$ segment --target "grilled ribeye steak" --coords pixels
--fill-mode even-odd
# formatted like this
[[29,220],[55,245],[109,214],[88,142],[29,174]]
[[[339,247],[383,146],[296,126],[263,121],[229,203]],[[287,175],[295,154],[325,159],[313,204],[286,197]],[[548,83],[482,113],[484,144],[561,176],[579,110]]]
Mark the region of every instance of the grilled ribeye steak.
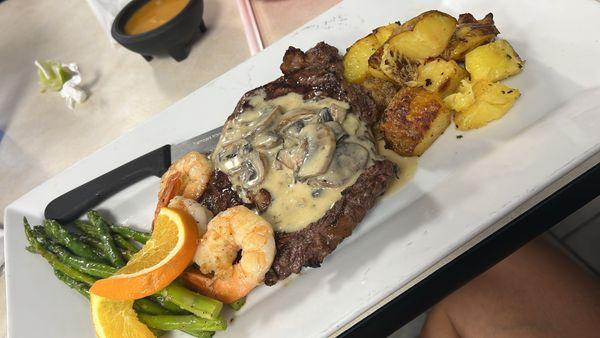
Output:
[[392,162],[386,160],[377,162],[361,174],[356,182],[342,192],[342,196],[322,218],[297,232],[275,232],[275,237],[277,252],[272,266],[265,278],[266,285],[273,285],[278,281],[286,278],[293,273],[299,273],[302,267],[319,267],[325,257],[331,253],[346,237],[350,236],[354,228],[362,221],[368,210],[372,208],[377,198],[385,192],[394,173],[394,166]]
[[[318,220],[295,232],[275,232],[277,251],[273,264],[265,279],[266,285],[272,285],[294,273],[299,273],[303,266],[318,267],[327,255],[331,253],[353,230],[387,188],[394,173],[395,168],[392,162],[385,160],[377,160],[359,175],[355,183],[342,191],[340,199]],[[280,68],[284,75],[274,81],[246,93],[239,101],[229,120],[234,118],[250,106],[250,99],[259,93],[264,93],[269,100],[291,93],[302,94],[305,100],[320,97],[327,97],[346,102],[350,105],[350,110],[369,126],[378,120],[378,110],[372,98],[359,86],[343,81],[341,59],[336,48],[321,42],[306,52],[293,47],[287,49]],[[230,207],[244,203],[234,190],[227,176],[221,172],[216,171],[200,201],[216,214]],[[249,196],[259,210],[264,209],[270,198],[259,192],[256,196]]]

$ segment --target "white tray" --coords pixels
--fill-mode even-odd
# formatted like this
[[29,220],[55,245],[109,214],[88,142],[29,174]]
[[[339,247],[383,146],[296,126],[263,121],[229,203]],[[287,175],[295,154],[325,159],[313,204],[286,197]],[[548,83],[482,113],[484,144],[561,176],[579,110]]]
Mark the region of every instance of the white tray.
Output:
[[[242,93],[279,76],[278,66],[285,50],[290,44],[305,49],[323,40],[342,49],[375,27],[396,20],[404,21],[425,10],[437,9],[456,15],[469,11],[479,18],[493,11],[498,28],[527,62],[522,73],[506,82],[522,90],[522,96],[506,117],[479,130],[459,133],[451,126],[422,157],[414,179],[393,196],[383,199],[349,238],[317,269],[308,269],[300,276],[271,287],[260,287],[249,296],[248,303],[220,337],[310,337],[330,335],[368,311],[461,245],[483,232],[521,203],[600,151],[600,68],[596,64],[600,56],[600,5],[592,0],[566,1],[547,0],[461,1],[371,1],[349,0],[340,4],[251,59],[218,78],[130,132],[41,185],[8,206],[5,213],[8,322],[9,337],[94,337],[87,301],[57,280],[44,260],[25,251],[26,244],[22,228],[22,217],[27,216],[33,225],[41,221],[44,208],[55,197],[158,146],[181,141],[216,127],[230,114]],[[138,225],[150,224],[159,179],[147,179],[107,200],[98,208],[110,211],[117,221]]]

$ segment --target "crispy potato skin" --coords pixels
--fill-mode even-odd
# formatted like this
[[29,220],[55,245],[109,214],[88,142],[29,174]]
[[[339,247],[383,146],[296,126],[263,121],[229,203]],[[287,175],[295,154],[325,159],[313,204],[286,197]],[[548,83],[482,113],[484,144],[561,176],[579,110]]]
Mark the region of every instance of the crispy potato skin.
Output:
[[382,45],[370,56],[368,61],[369,67],[369,74],[374,77],[384,80],[388,81],[392,81],[391,80],[380,68],[381,61],[382,59],[383,49],[383,45]]
[[379,129],[383,134],[386,143],[386,147],[391,149],[403,156],[421,156],[435,140],[443,133],[450,123],[452,114],[437,93],[433,93],[419,87],[412,88],[406,87],[396,93],[384,113],[379,125]]
[[471,76],[471,80],[475,82],[482,80],[493,82],[499,81],[516,74],[520,72],[524,63],[507,40],[497,40],[493,42],[476,48],[467,54],[465,58],[465,67]]
[[393,35],[400,31],[401,26],[400,22],[394,22],[384,26],[381,26],[373,30],[373,34],[375,35],[378,40],[380,44],[383,44]]
[[459,16],[457,28],[449,42],[448,46],[441,56],[447,60],[455,60],[462,61],[467,53],[481,45],[491,42],[500,32],[499,32],[494,23],[493,14],[489,12],[482,20],[476,20],[474,16],[469,13],[466,13]]
[[392,83],[388,81],[378,78],[369,76],[361,85],[369,94],[373,98],[377,105],[379,111],[383,112],[389,104],[391,100],[397,91],[397,87]]
[[[372,33],[356,41],[352,46],[348,48],[343,60],[344,69],[343,73],[346,80],[353,83],[362,83],[371,72],[369,65],[369,59],[378,49],[384,43],[401,27],[397,21],[392,23],[376,28]],[[385,75],[377,70],[373,70],[371,75],[385,79]]]
[[463,130],[468,130],[482,127],[494,120],[499,119],[504,116],[513,105],[520,95],[519,89],[511,88],[499,82],[479,81],[473,84],[466,80],[462,82],[458,93],[448,96],[444,101],[450,108],[455,110],[454,121],[458,129]]
[[368,63],[369,72],[372,76],[382,79],[389,79],[398,85],[403,86],[417,79],[417,67],[428,59],[436,56],[443,52],[456,27],[456,19],[444,13],[437,11],[427,11],[408,21],[399,27],[395,27],[392,35],[370,57]]
[[403,86],[416,80],[418,68],[421,62],[406,57],[395,49],[390,45],[384,45],[379,68],[386,76],[398,85]]

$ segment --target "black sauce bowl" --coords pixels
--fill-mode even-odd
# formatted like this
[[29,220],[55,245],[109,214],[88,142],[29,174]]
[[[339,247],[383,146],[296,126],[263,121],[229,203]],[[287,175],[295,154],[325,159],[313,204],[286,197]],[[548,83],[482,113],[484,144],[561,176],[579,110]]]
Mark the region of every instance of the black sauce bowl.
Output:
[[206,30],[203,20],[203,0],[190,0],[184,8],[174,17],[169,21],[154,29],[146,32],[134,35],[125,34],[124,28],[127,21],[135,11],[148,2],[150,0],[133,0],[120,11],[113,22],[111,32],[113,38],[127,49],[140,54],[149,62],[153,56],[164,55],[169,55],[178,62],[183,60],[188,56],[191,45],[199,30],[203,34]]

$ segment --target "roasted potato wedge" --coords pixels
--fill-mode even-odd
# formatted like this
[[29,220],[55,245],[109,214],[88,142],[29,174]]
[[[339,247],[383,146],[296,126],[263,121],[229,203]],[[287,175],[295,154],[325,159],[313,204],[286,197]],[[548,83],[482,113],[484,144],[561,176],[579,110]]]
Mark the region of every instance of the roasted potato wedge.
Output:
[[435,59],[417,67],[417,80],[412,85],[422,86],[422,87],[431,92],[437,92],[443,98],[455,92],[459,86],[462,80],[467,78],[468,74],[466,70],[460,66],[453,60],[448,61],[441,59]]
[[397,91],[397,87],[392,83],[388,81],[380,79],[375,77],[369,76],[361,85],[370,95],[374,100],[378,107],[379,111],[384,111]]
[[476,48],[470,52],[465,57],[465,67],[469,73],[472,81],[475,82],[483,80],[491,82],[495,82],[516,74],[520,72],[524,63],[509,43],[505,40],[498,40],[493,42]]
[[381,71],[380,67],[382,55],[383,53],[383,44],[382,46],[378,48],[376,52],[372,55],[370,57],[368,61],[369,65],[369,74],[374,77],[384,80],[389,81],[391,81],[391,79]]
[[383,135],[386,143],[386,147],[391,149],[403,156],[421,156],[429,147],[445,130],[451,122],[452,111],[444,104],[439,94],[430,92],[420,87],[405,87],[396,93],[384,113],[379,125],[379,130]]
[[377,38],[374,34],[370,34],[365,37],[355,42],[347,51],[343,59],[343,75],[346,80],[352,83],[359,83],[365,80],[368,74],[368,61],[370,56],[376,51],[380,44]]
[[[389,37],[400,28],[400,24],[396,22],[376,28],[372,33],[357,41],[348,49],[343,59],[344,72],[344,76],[347,81],[354,83],[359,83],[365,80],[368,74],[370,73],[368,60]],[[374,71],[377,73],[371,75],[385,79],[385,75],[383,73]]]
[[400,30],[401,24],[398,22],[394,22],[387,25],[379,27],[374,30],[373,29],[373,33],[376,37],[382,46],[391,36],[395,34]]
[[467,53],[479,46],[489,43],[500,33],[495,26],[492,13],[488,13],[482,20],[477,20],[470,13],[466,13],[459,16],[457,27],[446,49],[441,56],[447,60],[457,60],[462,61]]
[[416,80],[418,67],[421,65],[421,62],[408,58],[388,44],[384,44],[383,46],[379,70],[395,83],[401,86],[403,86]]
[[520,93],[518,89],[511,88],[499,82],[479,81],[474,84],[466,80],[463,80],[458,92],[447,97],[444,100],[448,107],[456,111],[454,117],[454,121],[458,129],[463,130],[475,129],[484,126],[494,120],[501,118],[514,104]]
[[428,11],[410,20],[401,26],[399,33],[391,37],[386,43],[398,53],[411,60],[423,60],[440,55],[446,49],[447,45],[455,30],[457,22],[455,18],[445,13],[438,11]]

